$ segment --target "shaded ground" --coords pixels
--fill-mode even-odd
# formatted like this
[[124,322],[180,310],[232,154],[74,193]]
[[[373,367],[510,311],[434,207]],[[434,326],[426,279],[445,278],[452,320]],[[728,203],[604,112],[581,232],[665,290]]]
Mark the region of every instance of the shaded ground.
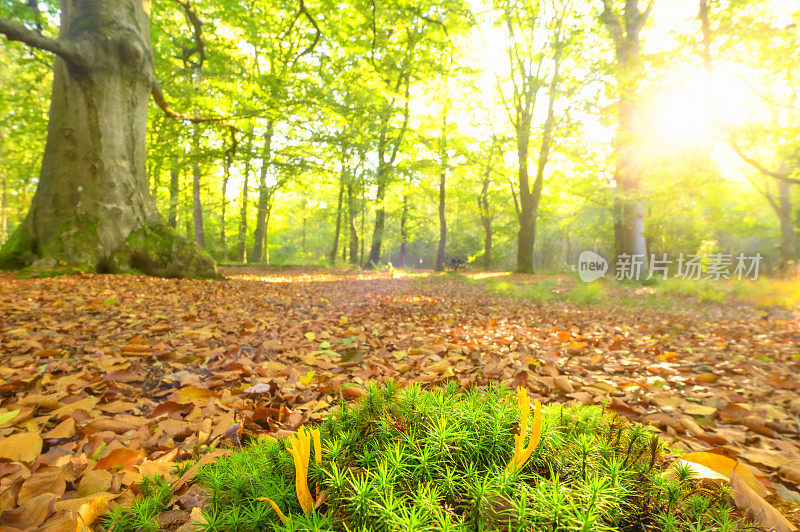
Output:
[[[776,497],[770,500],[797,523],[800,488],[800,321],[789,313],[766,313],[743,304],[706,303],[675,297],[675,307],[634,303],[651,296],[634,288],[615,288],[602,303],[578,305],[568,301],[540,301],[492,295],[489,285],[452,275],[424,277],[388,272],[358,274],[303,270],[268,271],[230,267],[228,281],[169,280],[131,276],[79,276],[56,279],[20,280],[3,273],[0,280],[0,523],[21,529],[47,522],[55,530],[73,530],[80,506],[102,492],[122,503],[135,494],[130,488],[144,474],[173,472],[178,494],[184,494],[192,475],[178,464],[225,440],[224,431],[235,422],[245,423],[245,437],[291,431],[306,421],[322,418],[336,400],[358,398],[363,382],[391,378],[436,383],[452,378],[467,386],[496,382],[527,387],[532,397],[547,402],[609,402],[609,407],[632,420],[651,422],[674,447],[695,451],[712,450],[746,462]],[[202,498],[183,496],[163,524],[182,524]],[[531,278],[513,276],[510,283],[529,283]]]

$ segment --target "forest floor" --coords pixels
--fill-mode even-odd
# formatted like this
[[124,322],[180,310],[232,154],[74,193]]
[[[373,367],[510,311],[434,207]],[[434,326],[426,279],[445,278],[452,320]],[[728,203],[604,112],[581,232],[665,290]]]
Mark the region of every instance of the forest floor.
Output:
[[276,270],[239,267],[223,269],[228,281],[172,280],[133,276],[77,276],[49,279],[19,279],[0,273],[0,524],[21,529],[47,522],[51,530],[75,530],[75,515],[99,493],[123,503],[134,495],[129,488],[147,473],[174,473],[173,484],[180,496],[163,524],[184,522],[199,499],[189,487],[193,472],[174,465],[217,444],[233,445],[224,433],[235,422],[243,423],[245,438],[264,433],[286,436],[302,424],[323,418],[340,398],[355,399],[363,393],[362,383],[390,379],[437,384],[453,378],[464,386],[498,383],[526,386],[532,398],[552,403],[600,403],[631,420],[648,422],[676,449],[722,453],[748,465],[773,495],[769,500],[797,525],[800,516],[800,315],[784,309],[763,310],[738,300],[655,292],[651,289],[620,285],[603,288],[601,296],[565,277],[482,274],[362,273],[296,269]]

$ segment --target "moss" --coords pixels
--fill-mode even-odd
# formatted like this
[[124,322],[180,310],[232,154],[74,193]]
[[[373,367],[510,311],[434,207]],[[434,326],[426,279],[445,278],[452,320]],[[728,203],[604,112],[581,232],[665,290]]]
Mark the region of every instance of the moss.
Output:
[[22,268],[32,263],[36,258],[32,239],[25,223],[19,225],[0,249],[0,269],[10,270]]
[[115,272],[125,267],[132,268],[150,275],[173,278],[180,277],[191,277],[209,279],[221,279],[222,277],[217,271],[213,259],[193,242],[182,237],[166,226],[143,227],[133,232],[126,240],[123,246],[109,260]]
[[[322,442],[319,464],[317,447],[306,471],[298,476],[285,439],[252,441],[243,449],[199,469],[197,480],[211,494],[210,506],[204,513],[203,530],[284,531],[423,530],[432,531],[519,530],[549,532],[580,530],[632,531],[743,531],[750,528],[736,517],[729,492],[702,489],[689,468],[675,469],[673,476],[661,475],[664,462],[660,440],[642,425],[634,425],[600,407],[547,406],[539,424],[541,439],[531,434],[533,454],[511,470],[508,464],[515,455],[515,433],[526,428],[520,421],[520,407],[527,399],[515,401],[505,387],[462,391],[452,382],[442,390],[427,391],[415,384],[403,389],[391,381],[383,387],[370,386],[357,406],[344,404],[319,425]],[[116,521],[115,532],[142,530],[141,523],[153,519],[152,508],[159,496],[151,493],[130,507],[105,516],[106,524]],[[297,478],[306,479],[309,490],[326,495],[325,503],[315,510],[304,509],[297,494]],[[268,502],[267,498],[286,516],[285,522]]]

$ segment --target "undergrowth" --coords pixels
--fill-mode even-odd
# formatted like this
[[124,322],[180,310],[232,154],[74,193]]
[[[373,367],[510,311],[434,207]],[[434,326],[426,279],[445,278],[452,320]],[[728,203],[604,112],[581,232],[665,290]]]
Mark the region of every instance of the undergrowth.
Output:
[[[309,462],[307,482],[313,497],[324,500],[317,509],[304,512],[295,489],[296,469],[286,439],[250,442],[244,449],[199,470],[198,481],[211,496],[200,530],[213,531],[357,531],[465,531],[488,530],[519,531],[742,531],[748,529],[736,516],[729,492],[702,489],[688,468],[677,468],[669,478],[661,474],[664,462],[660,441],[644,426],[632,424],[600,407],[544,407],[540,439],[531,456],[518,468],[509,469],[509,462],[516,459],[514,437],[520,425],[520,412],[511,392],[504,387],[461,389],[453,383],[440,390],[426,391],[414,383],[403,389],[391,381],[383,387],[371,386],[357,405],[343,404],[319,426],[323,455]],[[150,530],[141,526],[152,514],[153,503],[140,502],[117,517],[116,531]],[[146,500],[164,501],[163,492],[151,486]],[[285,522],[264,498],[268,497],[287,517]]]

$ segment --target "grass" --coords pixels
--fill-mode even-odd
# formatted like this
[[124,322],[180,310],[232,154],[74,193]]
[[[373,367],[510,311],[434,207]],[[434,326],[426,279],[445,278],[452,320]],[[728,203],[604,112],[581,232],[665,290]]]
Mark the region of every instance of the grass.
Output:
[[[286,440],[253,441],[242,450],[200,469],[198,480],[212,496],[201,531],[364,531],[467,531],[484,530],[529,531],[742,531],[748,528],[736,516],[729,492],[702,490],[688,468],[676,468],[672,476],[661,475],[663,460],[660,440],[642,425],[633,425],[600,407],[545,407],[540,438],[529,459],[511,471],[507,466],[516,455],[514,438],[520,424],[520,411],[512,393],[504,387],[460,389],[454,382],[438,390],[425,390],[415,383],[403,389],[391,381],[382,387],[370,386],[358,405],[343,404],[320,425],[322,448],[319,465],[316,450],[308,470],[308,485],[315,496],[323,492],[327,498],[318,509],[304,513],[295,490],[296,470]],[[106,517],[106,525],[116,518],[115,532],[150,530],[153,512],[166,498],[158,482],[150,479],[141,501]],[[269,497],[288,519],[284,522],[265,498]]]

